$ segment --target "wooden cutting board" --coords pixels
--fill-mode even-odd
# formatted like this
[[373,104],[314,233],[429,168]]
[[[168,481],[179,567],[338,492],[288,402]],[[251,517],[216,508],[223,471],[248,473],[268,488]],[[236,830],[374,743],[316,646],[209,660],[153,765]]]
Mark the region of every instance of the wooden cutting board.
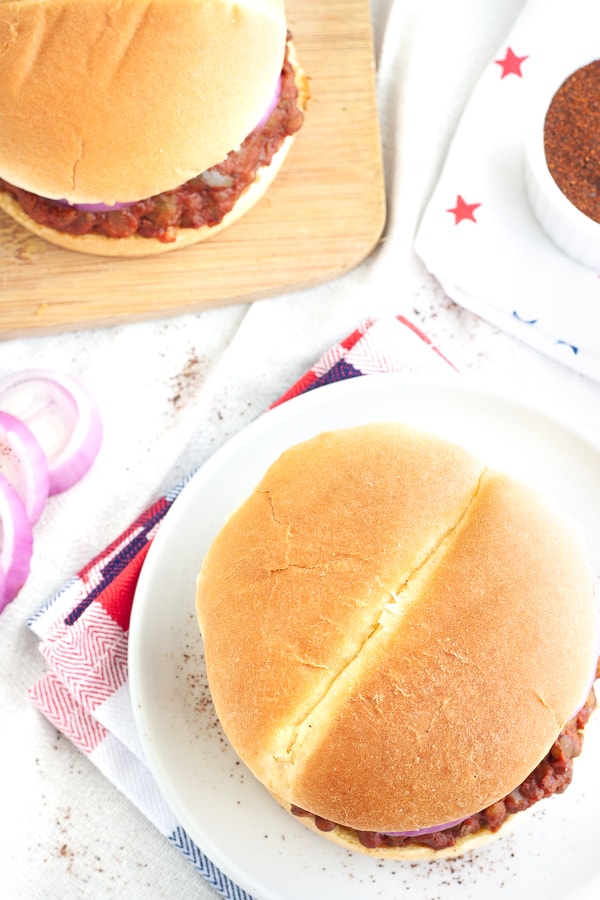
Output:
[[263,200],[238,223],[205,243],[152,257],[136,259],[112,259],[79,254],[48,244],[17,225],[0,211],[0,338],[57,332],[167,316],[286,293],[338,277],[361,263],[377,244],[385,223],[385,195],[375,91],[375,73],[369,0],[287,0],[287,18],[301,64],[309,79],[311,97],[303,126],[281,172]]

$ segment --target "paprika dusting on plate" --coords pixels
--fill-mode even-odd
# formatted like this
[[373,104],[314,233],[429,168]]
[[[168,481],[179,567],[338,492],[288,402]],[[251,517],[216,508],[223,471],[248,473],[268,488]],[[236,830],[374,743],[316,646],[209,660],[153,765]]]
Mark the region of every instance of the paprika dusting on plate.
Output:
[[561,191],[573,205],[594,221],[600,222],[600,60],[596,60],[578,69],[566,79],[554,95],[547,112],[544,125],[544,148],[549,171]]

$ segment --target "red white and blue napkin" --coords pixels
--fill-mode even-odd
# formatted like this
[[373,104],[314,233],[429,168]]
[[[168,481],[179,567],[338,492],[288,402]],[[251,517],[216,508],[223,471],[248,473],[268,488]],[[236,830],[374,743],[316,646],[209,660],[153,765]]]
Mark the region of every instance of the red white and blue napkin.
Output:
[[547,72],[566,78],[575,68],[598,57],[598,0],[529,0],[507,36],[486,66],[468,102],[448,152],[443,170],[425,211],[415,239],[415,251],[452,300],[564,364],[600,381],[600,273],[575,262],[558,250],[540,228],[529,207],[525,191],[524,150],[525,132],[531,119],[530,108],[538,84]]
[[[47,664],[47,673],[29,690],[29,698],[59,731],[68,737],[129,800],[174,844],[221,895],[232,900],[251,900],[248,895],[215,866],[175,820],[146,765],[134,723],[128,684],[128,629],[136,584],[149,547],[162,521],[186,482],[160,498],[75,576],[34,615],[28,624],[40,639],[39,648]],[[305,375],[273,405],[277,405],[301,393],[335,381],[377,373],[404,371],[435,374],[455,368],[421,331],[403,317],[367,321],[344,340],[329,349]]]

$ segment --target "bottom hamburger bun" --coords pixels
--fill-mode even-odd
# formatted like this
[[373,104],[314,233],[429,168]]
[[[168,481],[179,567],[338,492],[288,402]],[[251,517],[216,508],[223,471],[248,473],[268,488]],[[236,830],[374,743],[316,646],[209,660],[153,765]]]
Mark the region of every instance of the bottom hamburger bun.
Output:
[[263,166],[232,208],[217,225],[197,228],[178,228],[174,241],[164,242],[156,238],[147,238],[136,234],[123,238],[113,238],[93,233],[75,235],[35,222],[23,209],[17,200],[10,194],[0,191],[0,208],[26,229],[48,242],[70,250],[99,256],[124,257],[139,257],[155,255],[205,241],[234,224],[255,206],[267,191],[279,172],[295,140],[295,135],[287,137],[267,167]]
[[595,673],[598,649],[591,574],[582,533],[550,499],[442,438],[396,423],[379,423],[323,433],[285,451],[270,467],[249,497],[227,520],[207,552],[197,580],[196,609],[204,646],[207,676],[216,712],[234,751],[273,795],[322,819],[360,832],[385,833],[430,829],[480,815],[510,795],[519,807],[518,789],[542,764],[564,730],[570,730],[557,750],[561,768],[543,775],[546,781],[558,773],[565,788],[580,739],[577,711],[585,707]]

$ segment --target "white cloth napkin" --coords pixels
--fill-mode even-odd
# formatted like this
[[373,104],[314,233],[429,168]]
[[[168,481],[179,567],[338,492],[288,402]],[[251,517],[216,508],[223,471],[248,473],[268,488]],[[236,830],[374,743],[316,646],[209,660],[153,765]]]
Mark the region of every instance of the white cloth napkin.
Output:
[[529,0],[484,70],[468,102],[452,142],[440,178],[424,213],[415,240],[415,251],[453,300],[541,351],[583,373],[600,381],[600,273],[571,260],[548,239],[534,218],[527,201],[524,182],[524,138],[535,88],[546,72],[564,70],[564,78],[579,64],[599,56],[600,8],[596,0]]

